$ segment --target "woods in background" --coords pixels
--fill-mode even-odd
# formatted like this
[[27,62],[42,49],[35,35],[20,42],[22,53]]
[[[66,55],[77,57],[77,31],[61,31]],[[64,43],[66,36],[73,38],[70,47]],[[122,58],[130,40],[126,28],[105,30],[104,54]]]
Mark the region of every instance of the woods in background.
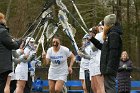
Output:
[[[123,38],[122,36],[123,42],[123,50],[126,50],[128,53],[133,62],[134,66],[136,66],[140,67],[140,62],[139,64],[140,58],[140,0],[73,0],[77,6],[88,28],[90,28],[94,25],[97,25],[99,21],[103,20],[104,16],[111,13],[115,13],[117,15],[118,21],[122,24],[123,32]],[[42,10],[43,6],[44,5],[46,0],[0,0],[0,11],[6,14],[6,17],[8,21],[8,26],[10,27],[11,31],[10,33],[15,37],[21,37],[26,30],[27,30],[30,25],[35,19]],[[83,38],[81,37],[85,34],[81,31],[81,29],[71,17],[69,15],[69,21],[76,29],[76,37],[75,37],[78,44],[80,47],[80,40],[77,38]],[[68,10],[79,20],[80,20],[78,16],[75,11],[74,7],[72,5],[70,0],[63,0],[63,1],[67,6]],[[69,42],[68,38],[64,37],[63,33],[59,33],[62,34],[63,38],[67,38],[61,42],[65,44],[63,45],[69,45],[71,49],[72,48]],[[54,5],[53,7],[52,5],[53,11],[57,18],[58,7]],[[140,77],[137,72],[134,72],[132,78],[137,79]]]

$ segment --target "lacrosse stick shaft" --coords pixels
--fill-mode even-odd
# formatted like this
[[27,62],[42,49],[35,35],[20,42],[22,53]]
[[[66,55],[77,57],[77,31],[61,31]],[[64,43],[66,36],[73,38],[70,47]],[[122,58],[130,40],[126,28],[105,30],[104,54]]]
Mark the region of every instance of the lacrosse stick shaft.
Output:
[[82,22],[86,29],[88,29],[86,24],[81,15],[78,9],[73,0],[71,0],[72,3],[76,11]]
[[[41,42],[42,41],[40,41],[47,27],[48,23],[48,22],[49,21],[45,22],[43,30],[41,35],[37,46],[36,51],[38,51],[39,46]],[[43,51],[44,49],[44,47],[42,47]],[[44,46],[44,44],[42,45]]]
[[44,52],[45,52],[44,45],[44,43],[41,43],[43,51]]
[[42,29],[42,26],[41,26],[35,38],[35,42],[36,41]]
[[41,38],[43,38],[42,42],[41,43],[43,51],[44,52],[45,52],[44,45],[44,40],[43,36],[44,38],[44,33],[46,29],[48,26],[48,21],[47,21],[44,26],[43,32],[42,33]]
[[35,80],[35,77],[33,75],[32,77],[32,82],[36,81]]
[[73,15],[69,12],[67,12],[75,21],[81,28],[87,35],[87,32],[88,34],[87,29],[84,28]]
[[71,41],[73,46],[74,46],[74,48],[77,56],[78,52],[77,54],[78,48],[77,43],[76,43],[74,38],[73,38],[72,34],[69,34],[71,33],[67,30],[64,30]]

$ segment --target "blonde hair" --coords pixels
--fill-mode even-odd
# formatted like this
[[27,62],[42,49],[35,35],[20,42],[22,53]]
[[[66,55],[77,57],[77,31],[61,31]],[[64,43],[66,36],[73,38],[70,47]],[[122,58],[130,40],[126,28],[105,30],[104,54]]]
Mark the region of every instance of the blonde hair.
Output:
[[122,54],[125,53],[126,55],[126,59],[129,59],[128,53],[125,51],[123,51],[121,55],[121,58],[119,59],[122,59]]
[[104,25],[103,38],[104,42],[105,41],[107,37],[107,33],[112,26]]
[[2,24],[6,25],[5,15],[2,13],[0,13],[0,23],[4,23]]
[[3,19],[5,19],[5,17],[3,13],[0,13],[0,20]]

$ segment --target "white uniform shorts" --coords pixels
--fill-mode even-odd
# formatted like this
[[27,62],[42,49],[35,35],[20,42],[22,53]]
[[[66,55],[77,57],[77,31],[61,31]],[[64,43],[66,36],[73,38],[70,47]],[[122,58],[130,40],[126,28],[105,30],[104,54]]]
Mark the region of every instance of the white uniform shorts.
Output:
[[80,80],[85,79],[85,74],[84,70],[86,70],[84,68],[80,68],[79,75],[79,79],[82,79]]
[[101,74],[100,70],[100,66],[93,66],[95,67],[91,67],[89,68],[90,72],[90,77],[94,76],[99,75]]
[[48,77],[49,80],[61,80],[65,82],[67,82],[67,74],[63,75],[59,74],[49,74]]
[[96,58],[95,56],[95,58],[91,60],[89,67],[90,74],[90,78],[92,76],[95,76],[101,74],[100,69],[100,63]]
[[10,72],[8,76],[11,77],[11,80],[15,80],[15,74],[16,73],[12,72],[11,73]]
[[28,79],[28,72],[16,72],[16,78],[15,76],[16,80],[23,80],[27,81]]
[[27,81],[28,79],[28,67],[24,68],[18,67],[16,67],[15,72],[15,79],[18,80],[23,80]]

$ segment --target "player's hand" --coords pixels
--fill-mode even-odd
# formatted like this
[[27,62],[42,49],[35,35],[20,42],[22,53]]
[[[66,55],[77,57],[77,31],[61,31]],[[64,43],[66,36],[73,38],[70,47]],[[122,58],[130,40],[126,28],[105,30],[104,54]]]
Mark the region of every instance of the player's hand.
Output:
[[69,74],[72,74],[73,71],[71,67],[68,68]]
[[46,52],[44,52],[46,51],[42,52],[42,58],[45,58],[46,56]]

